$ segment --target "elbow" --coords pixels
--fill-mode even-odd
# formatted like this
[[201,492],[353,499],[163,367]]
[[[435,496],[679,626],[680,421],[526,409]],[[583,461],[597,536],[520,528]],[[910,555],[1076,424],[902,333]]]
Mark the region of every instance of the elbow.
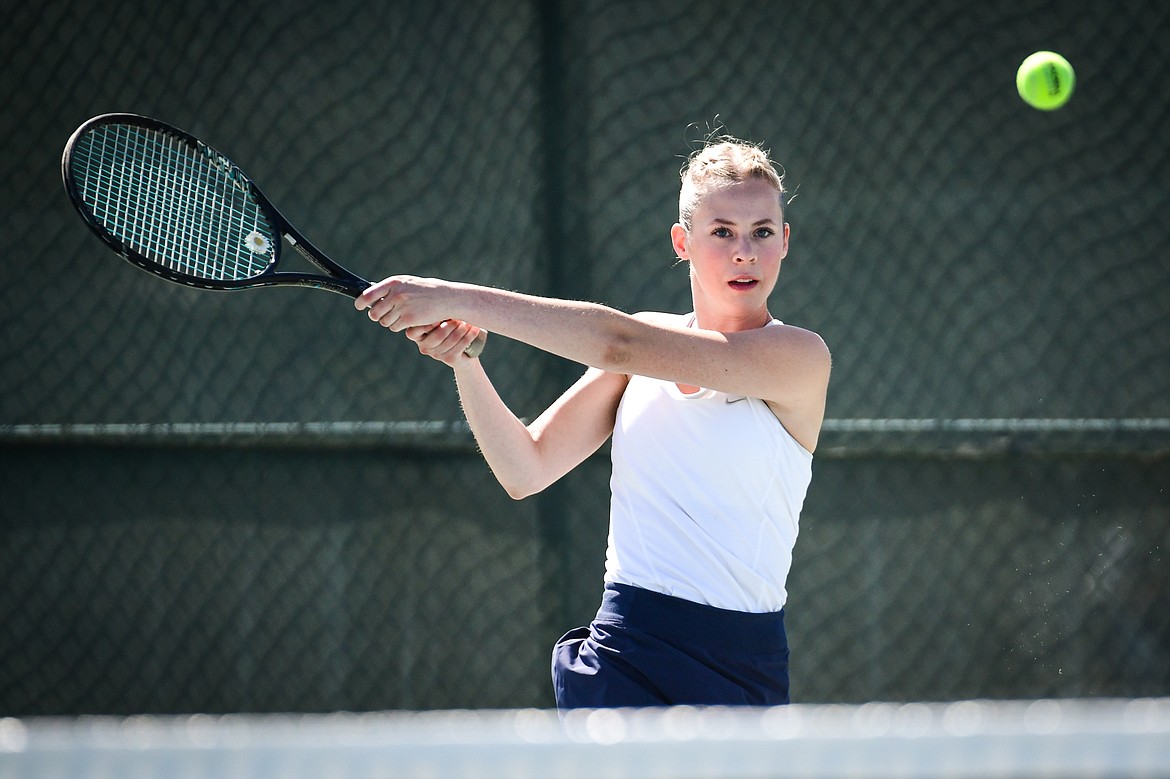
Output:
[[515,501],[519,501],[542,492],[560,478],[562,474],[536,467],[521,473],[515,473],[506,478],[498,478],[501,485],[509,497]]
[[543,490],[544,486],[538,483],[533,479],[519,478],[521,479],[498,479],[505,492],[512,500],[519,501],[538,493]]
[[530,496],[536,492],[535,490],[527,489],[520,485],[512,484],[502,484],[507,495],[514,501],[520,501]]
[[626,374],[635,373],[644,367],[646,357],[659,353],[666,347],[660,327],[662,320],[658,316],[646,314],[624,315],[610,319],[604,331],[604,338],[600,347],[599,361],[594,367],[613,373]]
[[607,339],[603,347],[598,365],[594,366],[606,371],[616,373],[626,373],[632,356],[632,337],[623,333],[616,333]]

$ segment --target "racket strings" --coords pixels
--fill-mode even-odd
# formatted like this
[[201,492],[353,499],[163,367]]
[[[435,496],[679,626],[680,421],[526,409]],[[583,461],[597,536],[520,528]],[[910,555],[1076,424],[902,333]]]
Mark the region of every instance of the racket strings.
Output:
[[177,273],[216,281],[249,279],[263,273],[274,259],[276,236],[269,219],[239,179],[238,171],[226,160],[205,148],[196,148],[184,140],[158,130],[122,124],[108,124],[93,129],[75,145],[71,166],[79,194],[97,220],[110,234],[142,256]]

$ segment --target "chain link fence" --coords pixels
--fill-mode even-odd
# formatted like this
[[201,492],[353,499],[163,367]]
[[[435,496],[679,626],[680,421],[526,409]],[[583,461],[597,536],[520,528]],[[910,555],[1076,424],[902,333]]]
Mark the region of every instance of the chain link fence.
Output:
[[[80,121],[107,110],[151,114],[199,135],[237,161],[310,240],[366,278],[405,271],[604,302],[626,310],[685,310],[690,290],[669,246],[681,159],[714,127],[764,143],[786,166],[793,237],[772,312],[823,334],[835,356],[829,410],[789,587],[794,697],[805,702],[1009,697],[1166,695],[1170,690],[1167,540],[1170,520],[1170,232],[1167,228],[1170,11],[1155,1],[1070,5],[1051,2],[584,2],[288,3],[277,12],[252,0],[182,4],[48,1],[5,9],[0,224],[8,249],[0,265],[0,489],[0,715],[547,706],[550,643],[597,609],[606,529],[608,462],[603,451],[545,494],[514,503],[495,485],[462,424],[449,372],[353,312],[345,299],[301,289],[212,294],[160,283],[106,252],[72,213],[60,185],[59,153]],[[581,369],[496,337],[483,360],[505,399],[520,416],[534,417]],[[1034,49],[1061,50],[1079,71],[1071,104],[1053,114],[1031,110],[1014,95],[1014,67]]]

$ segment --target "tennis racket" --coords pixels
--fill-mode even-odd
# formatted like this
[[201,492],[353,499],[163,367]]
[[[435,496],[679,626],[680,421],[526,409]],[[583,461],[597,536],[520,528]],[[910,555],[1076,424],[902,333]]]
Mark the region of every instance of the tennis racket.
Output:
[[[298,286],[322,289],[356,298],[371,284],[335,262],[305,239],[277,210],[253,182],[228,158],[188,133],[152,118],[122,113],[97,116],[84,122],[69,138],[62,157],[62,179],[70,199],[90,229],[120,256],[142,269],[170,281],[202,289],[231,290],[269,286]],[[280,270],[284,240],[324,274]],[[482,331],[464,353],[474,357],[481,353],[487,333]]]

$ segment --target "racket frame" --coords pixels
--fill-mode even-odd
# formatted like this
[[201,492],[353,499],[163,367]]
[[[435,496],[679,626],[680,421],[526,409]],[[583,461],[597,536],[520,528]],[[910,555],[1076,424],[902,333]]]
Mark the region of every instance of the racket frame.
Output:
[[[62,180],[71,202],[90,230],[117,254],[136,266],[163,279],[182,285],[211,290],[233,290],[272,286],[294,286],[316,288],[356,298],[372,284],[334,261],[311,243],[285,218],[248,175],[227,157],[188,132],[153,118],[125,112],[98,115],[82,123],[69,138],[62,156]],[[74,151],[83,136],[104,125],[129,125],[162,132],[173,137],[198,153],[216,159],[216,164],[232,181],[247,192],[270,223],[277,238],[271,248],[271,256],[264,270],[253,276],[241,279],[212,279],[181,272],[153,260],[137,251],[108,230],[97,217],[81,195],[73,170]],[[329,275],[279,270],[285,240],[312,265]],[[478,357],[484,346],[488,332],[483,330],[464,351],[469,357]]]
[[[356,298],[371,284],[335,262],[305,238],[279,211],[252,180],[226,156],[189,133],[159,120],[131,113],[108,113],[88,119],[70,136],[62,156],[62,179],[70,200],[92,232],[120,256],[140,268],[169,281],[188,286],[213,290],[233,290],[272,286],[295,286],[317,288]],[[150,259],[117,237],[104,226],[82,196],[73,168],[74,151],[84,136],[105,125],[124,125],[162,132],[181,142],[198,154],[217,160],[219,166],[233,182],[244,188],[270,223],[279,240],[273,242],[267,267],[256,275],[241,279],[212,279],[181,272]],[[285,241],[314,266],[329,275],[279,270]]]

